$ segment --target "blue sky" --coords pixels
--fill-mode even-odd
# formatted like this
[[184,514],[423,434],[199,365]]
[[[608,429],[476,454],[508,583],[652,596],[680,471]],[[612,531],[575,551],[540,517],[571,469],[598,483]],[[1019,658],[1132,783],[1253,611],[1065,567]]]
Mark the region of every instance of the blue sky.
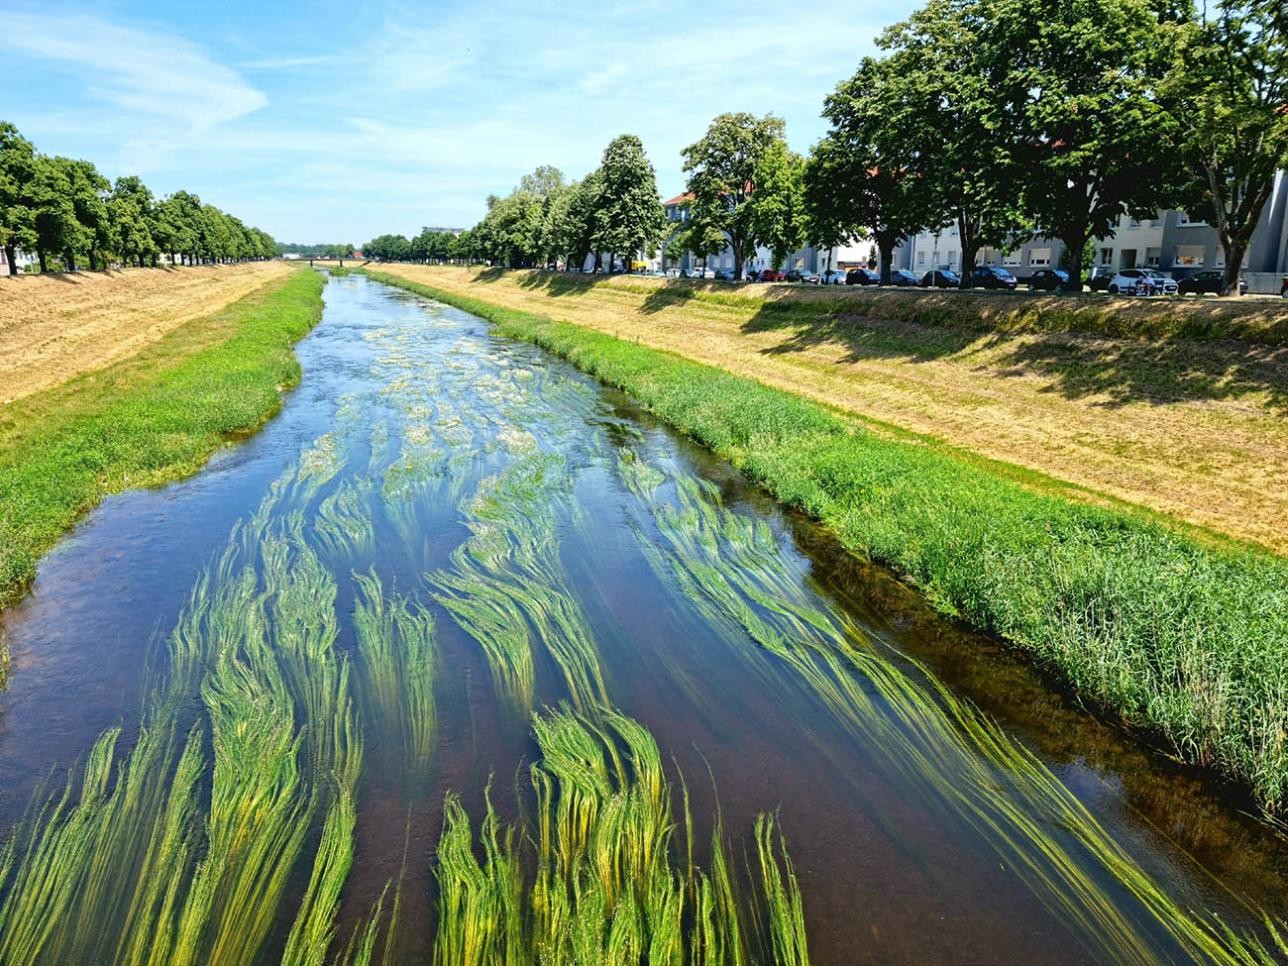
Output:
[[547,162],[576,178],[595,166],[609,139],[627,131],[643,138],[665,197],[682,189],[679,150],[699,137],[714,114],[732,110],[775,113],[786,119],[789,142],[803,152],[822,132],[821,99],[868,54],[881,27],[910,13],[915,0],[898,0],[832,12],[719,2],[699,4],[317,3],[294,5],[228,0],[215,3],[58,3],[0,0],[1,119],[10,120],[44,152],[88,158],[109,177],[137,173],[160,194],[184,188],[285,240],[362,242],[383,231],[414,233],[421,225],[468,226],[480,218],[487,193],[505,194],[526,171]]

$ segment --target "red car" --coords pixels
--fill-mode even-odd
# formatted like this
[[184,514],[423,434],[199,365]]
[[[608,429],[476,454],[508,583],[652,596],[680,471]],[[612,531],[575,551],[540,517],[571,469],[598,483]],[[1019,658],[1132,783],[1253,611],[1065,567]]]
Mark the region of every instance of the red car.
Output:
[[784,282],[786,277],[784,272],[770,268],[771,269],[765,269],[760,272],[759,279],[762,282]]

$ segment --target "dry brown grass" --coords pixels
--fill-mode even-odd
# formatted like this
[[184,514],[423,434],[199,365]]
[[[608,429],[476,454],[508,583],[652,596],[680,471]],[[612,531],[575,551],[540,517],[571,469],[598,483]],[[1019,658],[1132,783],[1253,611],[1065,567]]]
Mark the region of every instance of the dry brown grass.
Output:
[[[852,293],[809,292],[794,298],[769,285],[739,289],[679,284],[660,279],[616,278],[592,282],[547,274],[381,264],[380,270],[498,304],[589,327],[670,351],[828,403],[873,421],[928,436],[979,455],[1016,465],[1103,494],[1285,553],[1288,548],[1288,348],[1233,340],[1209,341],[1171,336],[1114,337],[1018,324],[1005,333],[940,321],[933,325],[884,321],[826,310],[827,299],[850,298]],[[1173,304],[1168,313],[1244,314],[1253,324],[1275,332],[1282,321],[1278,304],[1250,303],[1244,309],[1208,303]],[[1135,318],[1148,321],[1142,308],[1132,307]]]
[[277,261],[174,269],[134,269],[112,273],[5,277],[0,280],[0,405],[59,384],[83,372],[97,370],[132,355],[186,322],[215,312],[290,271],[292,266]]

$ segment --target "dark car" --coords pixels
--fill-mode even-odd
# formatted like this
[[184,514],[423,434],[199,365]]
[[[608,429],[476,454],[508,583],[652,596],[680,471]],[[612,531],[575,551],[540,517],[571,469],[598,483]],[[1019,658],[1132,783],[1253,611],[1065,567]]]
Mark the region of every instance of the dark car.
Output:
[[983,289],[1015,290],[1019,282],[1014,275],[1006,269],[996,266],[982,266],[975,269],[972,280],[974,287]]
[[785,275],[782,271],[770,268],[762,270],[759,274],[759,280],[762,282],[780,282],[785,280]]
[[[1217,270],[1204,270],[1182,279],[1178,283],[1179,294],[1213,294],[1220,295],[1224,282],[1224,273]],[[1240,276],[1238,283],[1238,290],[1240,295],[1246,294],[1248,286],[1245,280]]]
[[845,280],[845,285],[878,285],[880,282],[880,276],[878,272],[867,268],[855,268],[850,270],[846,273]]
[[1087,282],[1088,288],[1094,292],[1107,292],[1109,286],[1117,270],[1107,266],[1096,266],[1092,270]]
[[717,269],[714,273],[714,277],[716,280],[729,281],[734,281],[735,277],[734,272],[730,269]]
[[918,286],[921,280],[911,271],[899,269],[891,271],[890,280],[890,284],[897,286]]
[[784,276],[784,280],[788,282],[797,283],[801,282],[803,280],[804,274],[801,270],[793,269],[787,271]]
[[933,270],[925,273],[918,283],[923,287],[932,288],[960,288],[961,278],[953,270]]
[[1039,269],[1030,276],[1028,282],[1029,291],[1056,291],[1067,287],[1069,280],[1068,272],[1058,269]]

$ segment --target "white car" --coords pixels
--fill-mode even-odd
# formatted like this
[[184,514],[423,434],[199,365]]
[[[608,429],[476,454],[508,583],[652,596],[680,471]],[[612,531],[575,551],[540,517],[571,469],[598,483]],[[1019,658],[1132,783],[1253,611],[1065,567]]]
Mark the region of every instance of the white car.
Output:
[[844,285],[846,280],[846,270],[828,269],[821,276],[821,281],[823,285]]
[[1137,269],[1121,269],[1110,281],[1107,290],[1110,294],[1156,294],[1177,295],[1179,290],[1177,282],[1172,278],[1152,269]]

